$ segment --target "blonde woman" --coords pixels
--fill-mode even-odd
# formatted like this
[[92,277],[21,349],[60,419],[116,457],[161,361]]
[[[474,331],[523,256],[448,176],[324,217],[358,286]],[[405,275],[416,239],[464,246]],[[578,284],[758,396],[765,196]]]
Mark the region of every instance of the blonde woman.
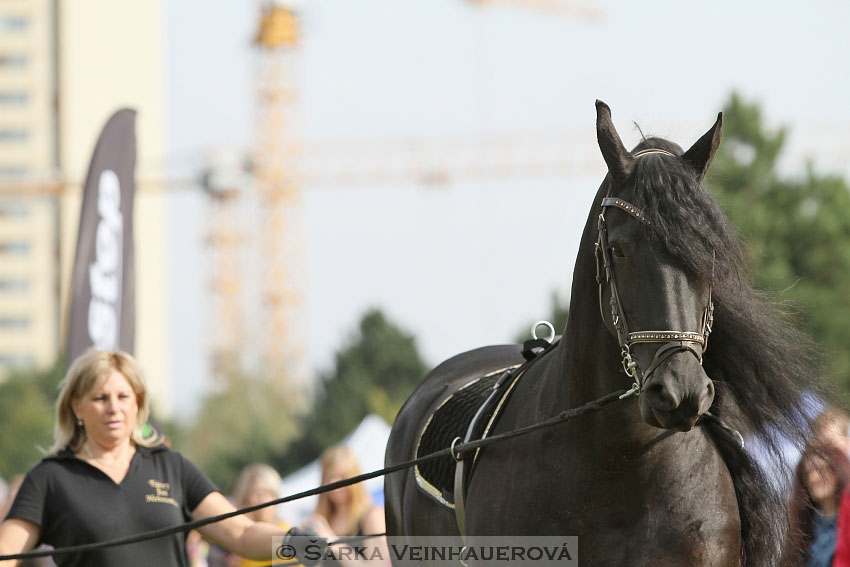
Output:
[[[179,453],[145,440],[140,432],[148,417],[148,397],[141,370],[133,357],[124,352],[89,350],[72,363],[62,382],[56,408],[54,443],[47,456],[27,474],[6,519],[0,526],[0,555],[24,552],[43,542],[56,548],[120,538],[225,513],[236,510],[207,477]],[[55,556],[57,566],[97,566],[148,567],[155,565],[187,565],[184,533],[128,545]],[[199,529],[203,537],[245,557],[271,559],[273,552],[272,537],[285,535],[280,527],[240,515]],[[14,562],[0,562],[5,567]]]
[[[363,483],[359,483],[319,495],[316,511],[305,527],[309,531],[327,539],[332,542],[341,537],[375,534],[385,534],[386,528],[383,508],[374,505]],[[379,558],[390,559],[385,536],[380,536],[349,545],[333,545],[330,550],[343,566],[354,567],[361,564],[364,559],[370,560],[369,565],[376,565],[380,563]],[[361,471],[355,454],[347,447],[339,445],[326,449],[320,459],[322,470],[322,486],[359,475]]]
[[[232,497],[235,506],[240,509],[262,504],[280,497],[281,477],[273,468],[266,464],[256,463],[244,468],[234,485]],[[245,514],[256,522],[263,522],[276,525],[284,531],[288,531],[290,527],[277,516],[274,506],[269,506]],[[234,564],[238,567],[263,567],[273,565],[268,561],[255,561],[243,558],[239,558]]]

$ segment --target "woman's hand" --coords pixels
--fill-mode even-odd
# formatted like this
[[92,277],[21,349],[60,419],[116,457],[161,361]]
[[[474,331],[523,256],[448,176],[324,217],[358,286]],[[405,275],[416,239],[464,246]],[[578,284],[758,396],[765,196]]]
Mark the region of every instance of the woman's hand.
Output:
[[322,515],[314,514],[302,524],[302,529],[309,533],[326,539],[329,541],[333,541],[339,538],[337,535],[332,529],[327,521]]

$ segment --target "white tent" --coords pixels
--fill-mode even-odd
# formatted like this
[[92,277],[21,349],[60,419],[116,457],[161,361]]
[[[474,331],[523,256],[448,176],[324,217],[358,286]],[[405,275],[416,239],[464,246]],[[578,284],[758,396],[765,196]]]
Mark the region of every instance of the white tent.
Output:
[[[341,444],[348,446],[357,456],[363,473],[371,472],[383,468],[385,450],[391,427],[380,417],[371,413],[363,419],[358,426],[343,439]],[[297,471],[284,478],[282,482],[281,496],[286,496],[316,488],[321,485],[321,470],[319,461],[315,460]],[[292,525],[298,525],[316,509],[317,497],[313,496],[279,505],[277,510],[280,517]],[[383,505],[383,476],[366,481],[366,486],[376,504]]]

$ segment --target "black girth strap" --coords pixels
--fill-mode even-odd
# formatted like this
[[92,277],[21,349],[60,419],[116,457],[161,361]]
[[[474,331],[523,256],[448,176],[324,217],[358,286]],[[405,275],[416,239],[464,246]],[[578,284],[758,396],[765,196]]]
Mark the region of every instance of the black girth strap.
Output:
[[[526,342],[523,349],[523,356],[527,359],[522,365],[514,367],[504,372],[495,383],[491,392],[476,412],[467,428],[464,438],[457,437],[452,445],[453,449],[458,442],[468,443],[472,441],[482,416],[487,414],[491,404],[499,404],[493,412],[490,424],[494,424],[499,412],[512,390],[513,386],[534,363],[553,350],[560,341],[560,337],[556,337],[541,350],[542,343],[537,339]],[[456,454],[452,449],[452,456],[456,462],[454,481],[454,506],[457,524],[461,537],[465,541],[465,492],[472,468],[475,462],[473,454]],[[482,439],[486,437],[489,431],[489,425],[482,435]]]
[[[456,518],[461,537],[465,537],[465,492],[467,476],[473,463],[473,459],[452,453],[456,463],[454,481],[454,502]],[[467,443],[473,440],[474,433],[481,418],[500,393],[501,387],[515,375],[513,369],[505,372],[495,383],[491,392],[476,412],[470,422],[462,442]]]

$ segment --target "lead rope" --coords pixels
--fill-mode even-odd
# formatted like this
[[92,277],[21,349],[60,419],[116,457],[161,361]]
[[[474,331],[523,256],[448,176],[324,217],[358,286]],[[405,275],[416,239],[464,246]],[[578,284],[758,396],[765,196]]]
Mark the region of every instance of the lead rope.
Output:
[[606,395],[573,409],[565,410],[553,417],[518,429],[471,442],[456,444],[452,447],[442,449],[430,454],[370,472],[260,504],[219,515],[178,525],[106,541],[61,548],[0,556],[0,561],[62,555],[124,545],[168,536],[176,533],[185,532],[230,518],[264,508],[316,495],[403,470],[443,457],[451,457],[452,451],[456,454],[468,452],[566,422],[600,410],[609,405],[618,401],[624,389]]

